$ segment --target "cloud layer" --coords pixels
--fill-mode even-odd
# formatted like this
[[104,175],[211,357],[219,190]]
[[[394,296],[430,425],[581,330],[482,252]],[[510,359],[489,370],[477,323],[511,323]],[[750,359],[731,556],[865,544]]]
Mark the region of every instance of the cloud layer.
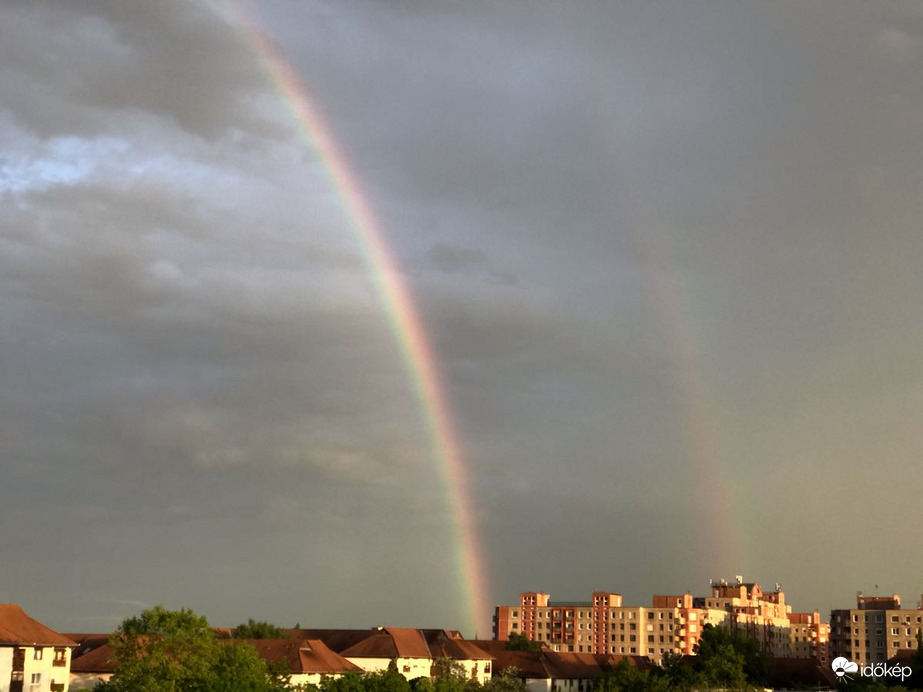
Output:
[[[494,601],[511,602],[521,589],[545,589],[562,598],[582,598],[594,588],[622,591],[630,602],[646,602],[652,591],[703,590],[708,578],[740,573],[768,584],[781,579],[797,609],[842,607],[856,590],[876,583],[911,600],[923,589],[915,557],[891,558],[915,537],[919,405],[923,392],[920,256],[923,18],[912,4],[684,3],[575,6],[558,3],[477,3],[424,7],[401,3],[279,2],[249,6],[253,21],[280,49],[329,123],[384,231],[426,325],[461,436]],[[229,10],[218,2],[175,5],[88,1],[55,5],[13,2],[0,9],[0,365],[0,434],[6,479],[0,486],[1,547],[11,556],[5,597],[62,630],[109,629],[144,602],[192,606],[223,626],[253,618],[321,626],[467,626],[454,559],[454,527],[422,414],[365,256],[325,172]],[[857,561],[829,549],[843,536],[866,550]],[[476,614],[483,635],[491,613]]]

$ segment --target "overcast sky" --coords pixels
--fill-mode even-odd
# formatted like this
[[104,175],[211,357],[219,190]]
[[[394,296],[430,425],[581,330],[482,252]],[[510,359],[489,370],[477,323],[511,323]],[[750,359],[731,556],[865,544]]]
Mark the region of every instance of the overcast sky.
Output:
[[[328,124],[385,236],[429,335],[460,438],[493,603],[513,603],[524,589],[582,601],[595,589],[622,592],[627,603],[647,605],[653,592],[704,594],[711,576],[781,583],[797,611],[852,606],[857,589],[916,600],[923,589],[921,470],[923,386],[923,13],[919,2],[641,2],[467,2],[260,0],[241,13],[219,2],[4,1],[0,5],[0,553],[0,596],[61,631],[106,631],[147,605],[187,606],[228,627],[252,617],[283,625],[365,627],[381,624],[462,628],[473,636],[454,564],[454,522],[419,403],[355,228],[239,19],[244,15],[275,44]],[[475,614],[483,637],[491,612]]]

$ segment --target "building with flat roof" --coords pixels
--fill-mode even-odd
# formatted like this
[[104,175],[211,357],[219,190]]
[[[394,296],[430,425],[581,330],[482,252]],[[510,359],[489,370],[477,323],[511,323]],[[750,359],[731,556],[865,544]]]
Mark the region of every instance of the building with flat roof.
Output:
[[830,655],[833,659],[841,656],[860,664],[883,663],[896,656],[902,651],[917,649],[917,637],[923,634],[923,595],[917,609],[903,609],[899,595],[884,597],[863,595],[858,593],[856,609],[836,609],[831,612]]
[[829,629],[816,612],[793,614],[779,585],[772,592],[764,592],[757,583],[745,583],[739,576],[733,584],[723,580],[712,581],[710,596],[695,597],[689,592],[679,595],[654,595],[650,606],[626,606],[618,593],[598,591],[588,601],[553,601],[547,592],[522,592],[517,606],[496,606],[494,618],[494,638],[502,641],[517,633],[537,642],[549,651],[634,656],[645,656],[659,664],[666,654],[693,655],[704,625],[711,624],[742,632],[759,643],[763,650],[777,657],[803,657],[826,661],[830,655],[827,646]]

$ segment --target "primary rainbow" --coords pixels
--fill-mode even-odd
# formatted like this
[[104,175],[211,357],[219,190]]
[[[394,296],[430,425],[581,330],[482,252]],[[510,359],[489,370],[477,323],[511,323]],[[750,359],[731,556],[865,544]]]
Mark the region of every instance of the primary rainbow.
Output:
[[232,13],[231,22],[242,34],[292,115],[307,146],[315,152],[322,163],[330,188],[335,192],[343,212],[358,240],[418,399],[438,464],[439,474],[454,520],[457,542],[453,556],[469,632],[474,632],[492,610],[487,600],[486,571],[479,547],[477,531],[470,498],[470,484],[462,458],[448,398],[440,379],[438,366],[421,318],[395,260],[389,250],[386,237],[337,143],[312,100],[306,87],[278,49],[257,27],[236,2],[228,7]]

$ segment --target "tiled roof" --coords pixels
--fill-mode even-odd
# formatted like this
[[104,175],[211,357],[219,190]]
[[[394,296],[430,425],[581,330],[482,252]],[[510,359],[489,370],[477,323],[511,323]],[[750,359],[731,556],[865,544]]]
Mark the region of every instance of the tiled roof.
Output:
[[389,627],[361,630],[311,629],[285,630],[288,635],[298,639],[319,639],[333,651],[348,657],[381,658],[431,658],[425,639],[418,629]]
[[321,640],[264,639],[236,640],[251,645],[265,661],[273,663],[287,662],[290,674],[361,672],[362,669],[331,650]]
[[74,641],[77,645],[72,654],[72,659],[86,654],[95,649],[108,643],[109,635],[100,633],[61,633],[66,637]]
[[369,634],[366,637],[355,644],[339,652],[342,656],[349,657],[376,658],[395,658],[399,656],[398,650],[393,638],[387,633],[383,631]]
[[493,656],[473,643],[463,639],[457,631],[439,630],[419,630],[425,639],[432,658],[445,658],[471,660],[493,659]]
[[70,639],[54,631],[28,616],[19,605],[12,604],[0,604],[0,645],[24,645],[61,646],[73,647],[77,644]]
[[475,640],[472,644],[489,652],[495,660],[494,672],[498,673],[509,668],[517,668],[521,677],[539,679],[590,679],[599,677],[605,672],[613,669],[625,659],[632,667],[647,668],[651,666],[650,661],[644,657],[606,654],[600,655],[585,653],[554,652],[550,651],[513,651],[505,649],[505,642],[486,640]]
[[[93,648],[82,647],[78,649],[72,659],[70,668],[72,672],[87,673],[96,673],[101,674],[114,672],[117,665],[116,657],[113,648],[107,643]],[[86,651],[86,653],[79,653],[82,651]]]
[[346,650],[360,643],[379,630],[364,629],[360,630],[352,629],[289,629],[284,632],[290,638],[303,640],[310,639],[316,639],[320,640],[333,651],[341,654]]
[[420,631],[416,629],[406,628],[386,627],[385,631],[390,635],[393,640],[398,652],[398,656],[405,658],[432,658],[426,641]]

